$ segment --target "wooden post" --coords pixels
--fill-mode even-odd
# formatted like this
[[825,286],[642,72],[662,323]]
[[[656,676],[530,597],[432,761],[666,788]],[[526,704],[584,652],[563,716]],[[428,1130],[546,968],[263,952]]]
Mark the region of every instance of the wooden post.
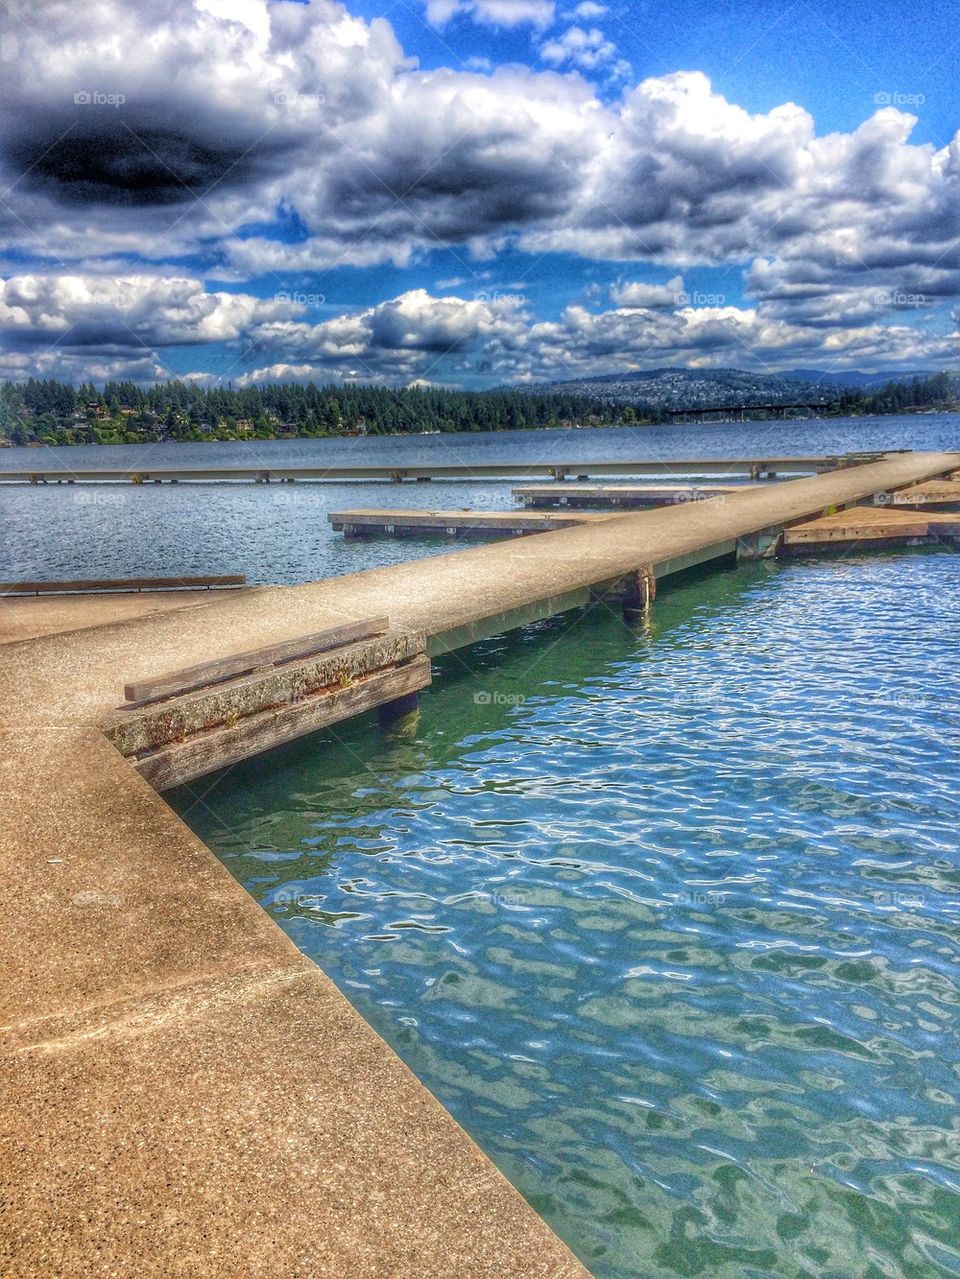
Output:
[[378,721],[381,729],[391,737],[414,737],[419,724],[420,708],[419,692],[413,692],[381,705],[377,709]]
[[623,610],[625,618],[629,619],[648,616],[656,595],[656,578],[651,568],[645,565],[629,576],[623,598]]

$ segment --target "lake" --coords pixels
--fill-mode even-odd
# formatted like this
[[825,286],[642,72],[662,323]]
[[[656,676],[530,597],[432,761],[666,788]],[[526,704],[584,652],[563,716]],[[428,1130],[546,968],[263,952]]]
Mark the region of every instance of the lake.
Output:
[[[223,484],[177,485],[0,486],[0,576],[9,579],[245,573],[251,583],[291,583],[339,574],[435,552],[442,543],[345,543],[328,529],[327,511],[362,506],[512,509],[511,483],[464,480],[425,484],[367,483],[276,485]],[[465,465],[496,462],[599,461],[811,455],[890,448],[940,449],[960,447],[958,415],[935,415],[805,421],[367,438],[0,450],[0,471],[42,466],[46,469],[210,465],[390,465],[439,463]]]
[[[960,558],[948,551],[922,550],[766,564],[696,574],[662,585],[650,619],[633,627],[602,605],[483,642],[438,661],[414,734],[390,739],[364,716],[172,793],[169,800],[304,952],[314,958],[600,1279],[919,1278],[960,1275],[960,786],[960,647],[957,643]],[[509,484],[429,484],[3,489],[5,576],[245,571],[251,580],[293,582],[439,552],[437,541],[345,543],[327,530],[326,511],[342,505],[510,506]],[[164,446],[164,458],[236,459],[423,460],[440,448],[453,461],[809,454],[881,447],[950,448],[960,445],[957,416],[836,422],[200,446]],[[94,450],[109,466],[118,451]]]

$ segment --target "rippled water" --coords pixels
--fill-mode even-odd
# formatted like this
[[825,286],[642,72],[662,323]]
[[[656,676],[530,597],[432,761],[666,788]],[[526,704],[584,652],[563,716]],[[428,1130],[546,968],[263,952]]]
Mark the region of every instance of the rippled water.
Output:
[[389,740],[364,718],[176,792],[178,809],[301,947],[322,966],[601,1279],[665,1276],[921,1277],[960,1274],[960,856],[957,839],[960,654],[956,638],[960,559],[950,554],[906,553],[714,572],[661,590],[649,628],[631,629],[601,606],[456,653],[440,662],[414,738]]
[[[423,484],[360,483],[271,486],[249,484],[0,486],[0,581],[101,576],[195,575],[242,572],[250,582],[296,583],[436,552],[438,541],[346,545],[328,527],[327,512],[358,507],[512,509],[511,483],[461,481]],[[364,465],[517,463],[518,467],[543,461],[670,459],[811,455],[879,448],[952,449],[960,445],[960,414],[640,428],[482,433],[437,436],[29,449],[0,449],[0,469],[201,465]]]

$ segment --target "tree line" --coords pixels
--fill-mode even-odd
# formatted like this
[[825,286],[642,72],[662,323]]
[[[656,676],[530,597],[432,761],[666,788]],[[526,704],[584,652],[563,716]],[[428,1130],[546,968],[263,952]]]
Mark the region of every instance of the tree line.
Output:
[[[179,380],[143,387],[131,382],[108,382],[101,388],[32,378],[22,382],[0,384],[0,438],[15,444],[133,443],[146,441],[224,439],[516,430],[571,425],[598,426],[668,421],[666,409],[638,400],[631,404],[562,392],[505,390],[474,392],[429,387],[393,389],[365,385],[267,384],[236,389],[229,386],[208,388]],[[837,388],[835,402],[824,410],[825,415],[863,415],[957,408],[957,379],[945,372],[927,377],[891,382],[876,389]]]

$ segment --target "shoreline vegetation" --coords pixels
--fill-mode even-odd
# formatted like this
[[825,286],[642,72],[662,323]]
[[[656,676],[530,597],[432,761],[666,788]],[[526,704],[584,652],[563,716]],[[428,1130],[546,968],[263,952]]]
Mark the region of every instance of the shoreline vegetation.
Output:
[[[242,389],[201,387],[177,380],[145,388],[131,382],[108,382],[102,387],[32,379],[21,383],[0,383],[0,446],[54,446],[180,442],[502,431],[531,429],[654,425],[671,421],[670,409],[638,401],[627,403],[552,391],[455,391],[432,387],[392,389],[361,385],[269,384]],[[952,411],[960,409],[960,382],[945,372],[891,383],[875,389],[829,388],[835,398],[818,414],[824,418]],[[747,420],[770,417],[769,412],[745,410]],[[674,407],[700,411],[694,404]]]

